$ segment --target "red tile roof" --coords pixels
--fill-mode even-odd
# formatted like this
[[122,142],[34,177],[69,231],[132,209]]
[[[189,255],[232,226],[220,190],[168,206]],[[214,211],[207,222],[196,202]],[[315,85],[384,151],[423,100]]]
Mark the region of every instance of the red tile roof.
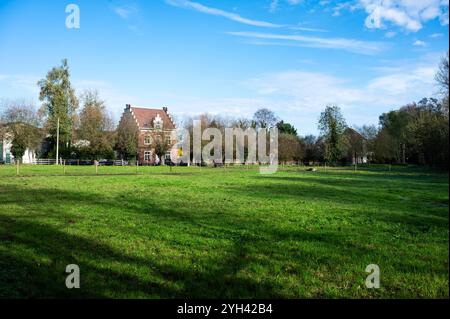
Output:
[[138,107],[131,106],[131,110],[135,117],[138,122],[140,129],[147,128],[153,128],[153,120],[159,115],[163,121],[163,128],[166,129],[171,130],[176,128],[174,123],[169,114],[163,109],[153,109]]

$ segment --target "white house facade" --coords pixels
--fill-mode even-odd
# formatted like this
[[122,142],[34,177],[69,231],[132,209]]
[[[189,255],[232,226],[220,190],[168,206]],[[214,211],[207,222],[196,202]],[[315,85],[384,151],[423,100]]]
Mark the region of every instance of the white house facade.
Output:
[[[0,163],[8,164],[12,164],[16,162],[15,161],[14,157],[11,152],[11,142],[6,139],[2,139],[4,140],[0,140]],[[26,150],[23,157],[21,162],[25,164],[33,164],[36,159],[36,153],[34,150],[26,149]]]

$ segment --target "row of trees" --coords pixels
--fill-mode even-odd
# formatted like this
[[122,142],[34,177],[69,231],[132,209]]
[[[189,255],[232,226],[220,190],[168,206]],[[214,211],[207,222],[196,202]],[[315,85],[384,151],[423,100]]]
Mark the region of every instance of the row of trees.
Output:
[[[437,167],[448,168],[449,150],[449,59],[448,52],[440,64],[436,79],[440,89],[439,97],[429,98],[424,98],[418,102],[411,103],[400,108],[383,114],[379,118],[379,126],[369,125],[349,127],[346,122],[339,107],[334,105],[327,106],[320,116],[318,124],[320,135],[316,136],[311,135],[303,137],[298,136],[297,131],[292,125],[281,120],[271,111],[265,108],[257,111],[251,119],[226,119],[221,117],[204,114],[198,118],[202,123],[202,127],[216,127],[223,131],[225,127],[235,127],[245,129],[249,127],[260,128],[266,128],[277,127],[279,131],[279,161],[284,162],[325,162],[331,165],[350,163],[370,162],[385,163],[412,163]],[[191,118],[186,128],[192,132]]]
[[[224,131],[225,127],[250,128],[270,128],[277,127],[279,131],[279,161],[284,162],[326,162],[331,165],[358,161],[365,157],[368,161],[383,163],[415,163],[424,165],[448,167],[449,117],[449,59],[448,52],[440,64],[436,79],[441,89],[438,97],[425,98],[418,102],[409,104],[381,115],[378,126],[348,127],[339,107],[334,105],[327,106],[320,116],[318,124],[320,136],[298,136],[296,128],[280,119],[271,110],[264,108],[257,111],[251,119],[242,118],[234,119],[204,114],[196,118],[202,122],[202,127],[214,127]],[[0,117],[0,139],[6,135],[12,142],[12,152],[14,157],[21,158],[25,149],[42,149],[41,157],[55,157],[58,123],[59,122],[59,145],[61,157],[68,158],[88,158],[92,159],[113,158],[117,155],[123,158],[134,158],[137,152],[138,131],[135,123],[123,121],[116,130],[104,102],[96,91],[88,90],[77,96],[70,82],[70,73],[67,60],[63,60],[61,66],[51,69],[43,80],[39,81],[41,108],[37,111],[30,103],[13,101],[3,101],[3,112]],[[163,138],[154,147],[162,156],[167,150]],[[186,120],[184,127],[192,132],[192,118]],[[39,147],[43,138],[46,142],[44,148]]]
[[364,157],[369,161],[381,163],[411,163],[448,169],[449,154],[449,52],[443,57],[436,75],[436,82],[440,89],[438,96],[430,98],[424,98],[420,101],[408,104],[397,109],[383,114],[379,117],[379,126],[348,127],[339,108],[335,106],[328,106],[320,116],[319,129],[321,133],[320,137],[308,136],[300,139],[303,152],[303,160],[310,161],[325,161],[334,164]]
[[[59,127],[59,148],[61,157],[68,158],[114,158],[115,129],[113,121],[106,108],[105,104],[95,90],[87,90],[77,97],[70,81],[70,73],[67,60],[63,60],[61,66],[52,68],[43,79],[37,83],[40,90],[39,98],[43,105],[37,111],[33,104],[26,101],[13,101],[5,100],[1,101],[2,113],[0,117],[0,138],[8,138],[12,143],[11,152],[15,158],[21,158],[27,148],[39,151],[38,156],[54,158],[56,154],[57,132]],[[81,103],[82,108],[78,109]]]

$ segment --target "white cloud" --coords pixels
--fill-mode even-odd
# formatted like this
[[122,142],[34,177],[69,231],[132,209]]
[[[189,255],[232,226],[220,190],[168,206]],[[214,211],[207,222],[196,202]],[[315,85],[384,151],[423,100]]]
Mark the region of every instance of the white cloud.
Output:
[[360,40],[341,38],[329,38],[313,37],[297,35],[290,35],[274,34],[254,32],[228,32],[228,34],[235,36],[258,39],[291,41],[285,43],[281,42],[273,43],[273,45],[279,45],[298,46],[318,48],[339,49],[357,53],[372,55],[380,52],[385,48],[385,44],[377,42],[360,41]]
[[356,9],[360,8],[360,5],[358,3],[354,3],[350,1],[346,2],[343,2],[339,3],[334,7],[332,9],[333,13],[332,16],[339,16],[341,15],[341,11],[345,10],[349,10],[351,12],[355,11]]
[[426,42],[419,40],[417,40],[413,42],[413,46],[424,47],[426,46]]
[[173,6],[190,9],[203,13],[211,15],[220,16],[243,24],[261,27],[267,27],[274,28],[283,27],[280,25],[263,21],[248,19],[243,17],[238,14],[206,6],[199,3],[186,0],[166,0],[166,3]]
[[327,30],[318,28],[305,27],[299,26],[292,26],[288,29],[301,31],[314,32],[328,32]]
[[318,72],[290,71],[266,74],[248,81],[247,85],[258,95],[266,101],[265,105],[277,112],[283,111],[291,115],[291,121],[300,123],[302,117],[316,119],[326,104],[335,104],[340,106],[351,122],[361,124],[368,120],[371,124],[376,124],[378,116],[383,112],[393,109],[436,93],[434,77],[438,59],[438,55],[432,58],[413,62],[398,61],[392,65],[385,65],[376,69],[373,77],[361,83],[352,83],[351,79]]
[[410,70],[403,69],[398,72],[377,77],[371,81],[367,87],[368,90],[372,92],[399,100],[399,102],[408,103],[406,99],[410,99],[415,96],[421,95],[423,97],[432,95],[434,92],[434,77],[436,70],[435,66],[423,66],[419,65]]
[[[272,0],[269,7],[269,11],[271,12],[275,12],[278,8],[280,4],[280,0]],[[303,0],[282,0],[285,2],[289,5],[294,6],[301,4],[305,1]],[[310,11],[311,13],[311,10]]]
[[120,17],[124,19],[128,19],[139,12],[136,6],[132,5],[127,5],[129,6],[112,6],[111,9]]
[[40,79],[39,77],[31,75],[18,74],[14,75],[0,75],[0,80],[5,85],[3,86],[8,87],[12,90],[23,91],[27,92],[23,94],[33,94],[35,95],[39,93],[39,89],[37,83]]
[[388,31],[390,32],[386,32],[385,37],[387,38],[391,38],[395,37],[397,33],[392,31]]
[[138,35],[143,35],[141,30],[142,20],[138,6],[134,2],[130,2],[125,5],[110,5],[110,9],[122,19],[127,21],[127,28],[131,31]]
[[287,0],[288,3],[292,5],[297,5],[303,2],[303,0]]
[[434,33],[429,36],[431,38],[439,38],[444,36],[444,34],[442,33]]
[[447,12],[449,11],[445,12],[441,15],[440,16],[439,18],[441,25],[449,25],[449,12]]
[[279,0],[272,0],[270,4],[269,11],[272,12],[276,11],[278,7],[279,3]]
[[366,27],[375,29],[386,28],[386,22],[393,24],[405,30],[415,32],[422,29],[424,22],[438,18],[443,26],[448,24],[448,14],[449,0],[419,0],[415,1],[403,0],[359,0],[360,5],[364,8],[368,15],[365,21]]

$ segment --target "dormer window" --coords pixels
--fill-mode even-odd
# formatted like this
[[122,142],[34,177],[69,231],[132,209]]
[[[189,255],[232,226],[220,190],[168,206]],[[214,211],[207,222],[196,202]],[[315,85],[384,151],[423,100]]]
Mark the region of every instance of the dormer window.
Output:
[[144,140],[144,144],[146,145],[150,145],[152,141],[150,136],[145,136]]
[[159,114],[158,113],[154,120],[154,126],[155,130],[162,130],[163,126],[163,121]]

